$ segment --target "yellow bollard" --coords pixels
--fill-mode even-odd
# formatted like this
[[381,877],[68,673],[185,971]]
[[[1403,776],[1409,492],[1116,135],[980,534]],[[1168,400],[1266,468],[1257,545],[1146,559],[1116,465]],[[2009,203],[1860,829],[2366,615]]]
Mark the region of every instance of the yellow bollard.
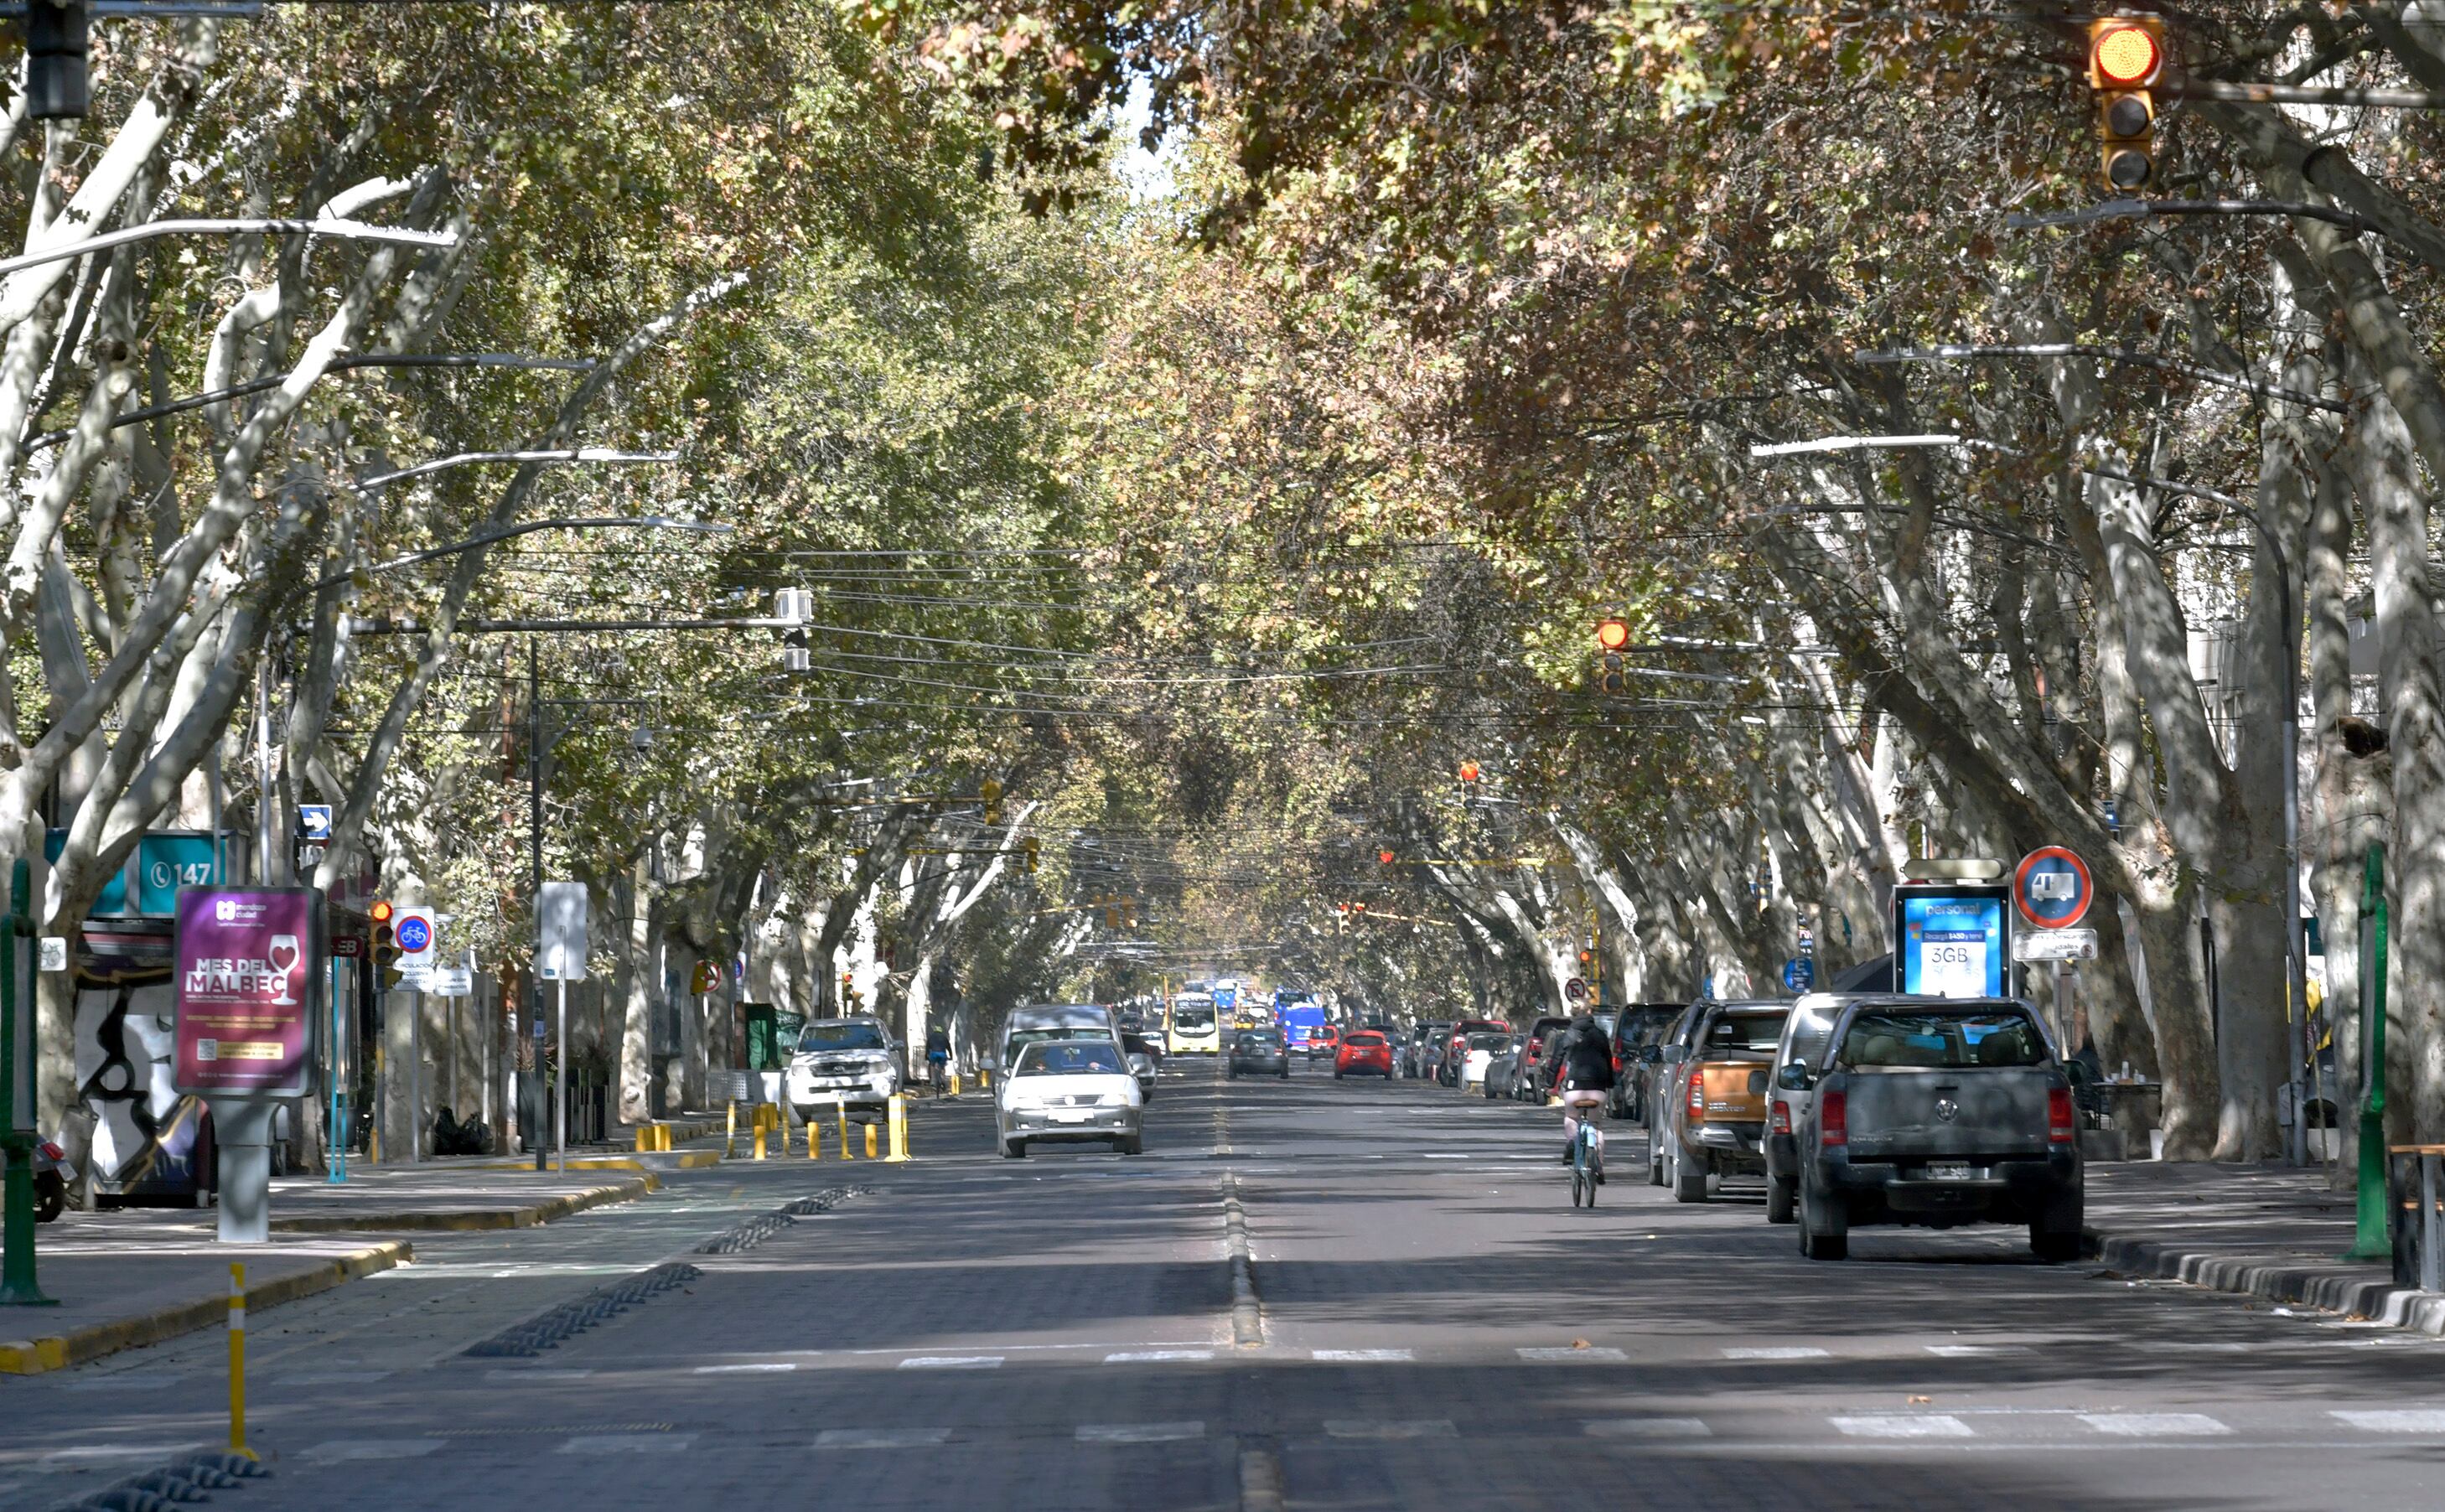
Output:
[[879,1157],[878,1138],[880,1130],[875,1123],[869,1122],[865,1126],[865,1150],[866,1158],[872,1160]]
[[888,1109],[890,1138],[890,1152],[886,1160],[890,1163],[902,1163],[909,1160],[905,1096],[895,1094],[890,1100]]
[[767,1159],[767,1108],[759,1103],[753,1110],[752,1117],[754,1147],[753,1159],[759,1162]]
[[724,1160],[729,1160],[735,1153],[735,1145],[737,1134],[737,1099],[730,1099],[727,1106]]
[[961,1090],[960,1073],[955,1071],[948,1075],[948,1094],[955,1099],[961,1094]]
[[807,1141],[807,1158],[812,1161],[820,1159],[819,1127],[811,1120],[806,1124]]
[[846,1161],[850,1158],[850,1148],[846,1113],[845,1102],[836,1105],[837,1135],[837,1147],[840,1158]]
[[246,1308],[245,1269],[243,1263],[233,1262],[230,1265],[231,1280],[228,1307],[228,1338],[230,1379],[230,1451],[252,1460],[257,1458],[246,1443],[244,1380]]
[[381,1162],[381,1138],[379,1129],[375,1128],[368,1130],[368,1147],[366,1164],[378,1166]]

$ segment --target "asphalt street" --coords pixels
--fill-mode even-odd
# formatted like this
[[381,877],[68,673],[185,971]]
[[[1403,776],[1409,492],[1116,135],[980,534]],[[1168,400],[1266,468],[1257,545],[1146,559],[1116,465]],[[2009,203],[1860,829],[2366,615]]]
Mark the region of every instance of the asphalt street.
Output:
[[[998,1159],[981,1098],[917,1110],[914,1165],[737,1163],[681,1176],[660,1196],[528,1231],[415,1237],[417,1264],[259,1316],[252,1337],[252,1438],[276,1474],[215,1498],[238,1512],[314,1508],[652,1507],[1327,1508],[1960,1506],[2432,1508],[2445,1492],[2445,1344],[2028,1258],[2020,1230],[1859,1230],[1848,1263],[1807,1263],[1749,1196],[1688,1207],[1636,1180],[1638,1135],[1615,1133],[1615,1177],[1595,1212],[1570,1207],[1556,1113],[1409,1083],[1338,1082],[1305,1065],[1288,1081],[1225,1081],[1199,1064],[1166,1078],[1138,1159],[1085,1150]],[[215,1334],[0,1385],[0,1509],[50,1507],[225,1434],[224,1344]],[[703,1273],[528,1358],[469,1356],[469,1346],[606,1281],[675,1259]],[[728,1255],[693,1248],[793,1199],[849,1185],[873,1188]],[[1225,1196],[1245,1211],[1259,1315],[1235,1335]]]

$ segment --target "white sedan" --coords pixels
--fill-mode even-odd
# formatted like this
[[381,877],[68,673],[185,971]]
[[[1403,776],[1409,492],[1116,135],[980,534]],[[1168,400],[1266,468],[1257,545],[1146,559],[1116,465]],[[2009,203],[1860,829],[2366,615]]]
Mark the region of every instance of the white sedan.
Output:
[[1022,1158],[1032,1144],[1104,1142],[1122,1154],[1141,1154],[1144,1097],[1138,1080],[1115,1045],[1107,1039],[1046,1040],[1025,1046],[998,1091],[997,1128],[999,1151],[1008,1158]]
[[1512,1046],[1511,1036],[1487,1032],[1468,1035],[1466,1041],[1465,1056],[1462,1063],[1461,1086],[1483,1086],[1488,1067],[1493,1060],[1509,1052]]

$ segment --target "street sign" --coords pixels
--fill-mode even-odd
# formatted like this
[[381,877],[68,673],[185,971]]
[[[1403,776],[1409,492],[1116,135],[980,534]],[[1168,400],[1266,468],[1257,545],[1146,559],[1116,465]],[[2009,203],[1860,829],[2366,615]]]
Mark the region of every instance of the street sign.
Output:
[[2025,856],[2014,874],[2012,893],[2017,911],[2031,924],[2042,929],[2062,929],[2078,924],[2094,900],[2094,884],[2088,868],[2078,855],[2064,847],[2044,847]]
[[1576,977],[1567,980],[1564,985],[1564,992],[1567,999],[1574,1003],[1584,1001],[1587,995],[1587,986],[1583,980]]
[[443,998],[463,998],[472,996],[474,974],[471,968],[464,966],[444,966],[435,968],[431,971],[429,991]]
[[68,942],[65,937],[47,936],[40,939],[40,970],[46,973],[68,971]]
[[331,837],[333,818],[332,806],[327,804],[301,804],[298,808],[298,821],[297,839],[307,842],[327,842]]
[[2016,934],[2013,939],[2014,958],[2024,962],[2090,961],[2098,959],[2098,934],[2094,928],[2062,927],[2025,935]]
[[424,907],[398,907],[393,914],[394,938],[400,953],[400,969],[406,971],[429,970],[438,935],[434,910]]
[[720,982],[720,971],[716,963],[707,960],[700,960],[693,968],[691,980],[693,993],[700,995],[709,994],[717,990]]
[[575,882],[543,883],[536,904],[538,928],[537,975],[542,980],[586,980],[588,950],[588,895],[585,884]]
[[1782,971],[1782,980],[1787,989],[1795,993],[1806,993],[1813,990],[1815,976],[1815,961],[1805,955],[1787,960]]

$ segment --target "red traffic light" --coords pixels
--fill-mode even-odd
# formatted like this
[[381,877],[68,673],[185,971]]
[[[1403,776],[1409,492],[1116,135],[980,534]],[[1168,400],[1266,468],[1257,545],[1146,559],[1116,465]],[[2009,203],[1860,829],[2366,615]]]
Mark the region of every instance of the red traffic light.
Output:
[[1461,781],[1474,783],[1481,777],[1481,770],[1478,764],[1472,760],[1465,760],[1460,764],[1458,775]]
[[376,900],[369,905],[369,917],[374,924],[383,924],[389,922],[393,916],[393,906],[387,900]]
[[1395,856],[1393,851],[1390,849],[1379,849],[1378,854],[1379,864],[1388,866],[1393,863]]
[[2099,87],[2130,88],[2144,86],[2154,82],[2163,64],[2163,48],[2153,28],[2127,20],[2096,23],[2091,33],[2091,64],[2094,84]]
[[1617,618],[1608,618],[1599,622],[1596,628],[1596,637],[1600,649],[1606,652],[1619,652],[1630,641],[1630,629],[1626,623]]

